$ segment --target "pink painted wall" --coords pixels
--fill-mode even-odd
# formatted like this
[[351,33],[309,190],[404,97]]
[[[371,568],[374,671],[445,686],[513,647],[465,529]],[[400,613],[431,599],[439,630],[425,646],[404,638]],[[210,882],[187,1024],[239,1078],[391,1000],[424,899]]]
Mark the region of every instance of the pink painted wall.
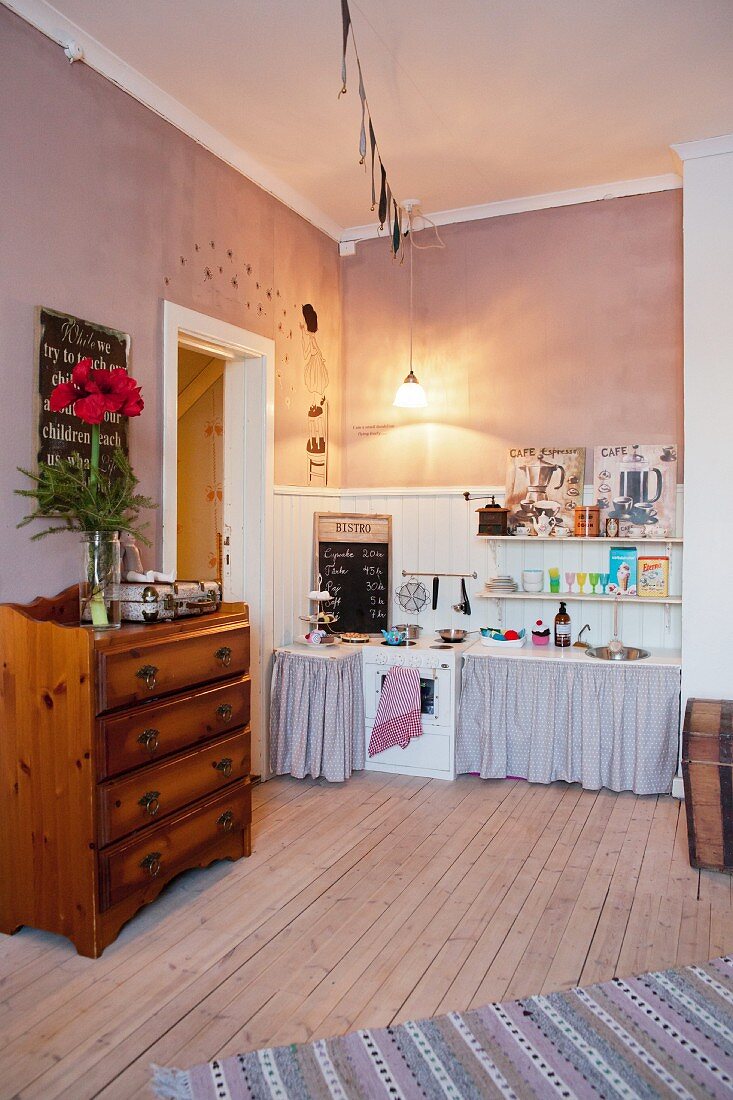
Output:
[[[33,465],[35,454],[34,396],[36,391],[35,306],[43,305],[131,333],[131,371],[142,385],[146,406],[143,416],[131,424],[131,457],[144,491],[160,499],[162,302],[165,298],[275,339],[278,381],[276,395],[277,481],[304,485],[306,476],[305,427],[310,398],[304,383],[299,324],[301,303],[312,302],[318,313],[320,343],[331,377],[328,394],[331,417],[330,482],[337,484],[340,476],[339,423],[340,285],[336,243],[83,64],[69,65],[61,49],[0,5],[0,190],[3,208],[0,232],[0,329],[2,333],[3,398],[0,407],[2,516],[0,520],[0,600],[21,599],[55,591],[76,579],[76,538],[65,535],[31,544],[28,529],[14,530],[24,505],[11,491],[22,483],[15,465]],[[157,538],[159,515],[153,515],[153,530]]]
[[[395,410],[390,402],[409,365],[409,269],[392,262],[384,239],[359,243],[355,257],[343,260],[344,427],[345,484],[352,487],[504,484],[507,447],[513,444],[586,445],[607,442],[676,442],[682,446],[682,237],[680,192],[662,192],[441,227],[445,250],[415,251],[414,367],[429,396],[429,408],[419,411]],[[421,246],[435,240],[427,229],[414,237]]]
[[503,483],[507,446],[518,443],[682,442],[681,195],[668,192],[449,226],[441,230],[447,249],[415,253],[415,368],[431,399],[426,412],[395,411],[391,403],[408,358],[408,270],[391,262],[386,241],[361,242],[354,257],[339,263],[336,246],[320,232],[84,65],[69,66],[61,49],[0,6],[0,188],[5,210],[0,229],[0,321],[4,399],[0,406],[2,514],[0,518],[0,599],[24,599],[58,589],[76,578],[76,539],[69,535],[35,545],[15,525],[25,509],[11,491],[22,482],[14,467],[33,463],[35,451],[35,307],[41,304],[131,333],[131,370],[144,387],[146,413],[131,424],[131,456],[145,492],[160,497],[161,301],[168,299],[276,339],[276,481],[306,484],[305,429],[309,404],[299,326],[301,303],[312,302],[318,313],[318,340],[329,374],[329,484],[355,487]]

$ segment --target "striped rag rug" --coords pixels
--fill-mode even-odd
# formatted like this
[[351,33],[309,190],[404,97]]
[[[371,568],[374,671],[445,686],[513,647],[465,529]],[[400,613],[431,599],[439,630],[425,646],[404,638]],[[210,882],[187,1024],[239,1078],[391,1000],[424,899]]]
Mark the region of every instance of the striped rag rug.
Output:
[[374,756],[397,744],[406,749],[411,738],[422,735],[420,679],[418,669],[396,666],[389,669],[385,677],[380,696],[369,744],[369,757]]
[[353,1032],[340,1038],[257,1051],[198,1066],[186,1071],[154,1067],[154,1092],[164,1100],[380,1100],[507,1098],[514,1100],[594,1098],[733,1098],[733,957],[723,957],[703,965],[663,971],[554,994],[498,1004],[386,1028]]

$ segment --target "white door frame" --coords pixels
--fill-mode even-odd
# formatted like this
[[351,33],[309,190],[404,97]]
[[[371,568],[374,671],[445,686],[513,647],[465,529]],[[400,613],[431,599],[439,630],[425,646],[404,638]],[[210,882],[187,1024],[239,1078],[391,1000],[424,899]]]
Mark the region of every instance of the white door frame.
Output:
[[[246,601],[249,605],[251,626],[253,770],[268,776],[267,733],[269,717],[269,692],[273,647],[274,594],[273,577],[274,401],[275,341],[165,300],[163,304],[163,445],[162,516],[163,571],[175,571],[177,560],[178,343],[181,332],[218,345],[236,354],[236,360],[227,363],[224,376],[224,473],[225,521],[231,541],[229,549],[232,566],[224,575],[224,599]],[[259,578],[256,584],[247,578]],[[241,493],[233,490],[241,485]]]

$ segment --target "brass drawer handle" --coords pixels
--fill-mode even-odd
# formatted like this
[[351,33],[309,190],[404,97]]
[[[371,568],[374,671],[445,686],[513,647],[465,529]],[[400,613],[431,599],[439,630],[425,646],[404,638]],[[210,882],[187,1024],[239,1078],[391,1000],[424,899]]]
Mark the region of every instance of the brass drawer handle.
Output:
[[213,767],[217,770],[221,772],[224,777],[230,777],[233,769],[233,759],[226,757],[218,761],[213,763]]
[[233,705],[226,703],[224,703],[216,708],[216,714],[219,719],[224,722],[229,722],[233,713]]
[[216,824],[226,833],[232,830],[234,823],[234,815],[232,811],[228,810],[223,813],[217,820]]
[[232,651],[230,647],[226,646],[222,646],[214,654],[215,658],[221,662],[225,667],[229,667],[231,663]]
[[148,872],[151,878],[157,877],[161,869],[161,852],[149,852],[141,861],[139,866]]
[[156,676],[158,671],[158,667],[150,664],[146,664],[136,671],[136,677],[143,680],[144,680],[147,689],[152,691],[156,686]]
[[152,756],[156,752],[159,746],[159,730],[152,728],[146,728],[137,738],[138,743],[145,747]]
[[160,809],[159,797],[160,791],[147,791],[138,801],[138,803],[148,815],[153,817],[157,815]]

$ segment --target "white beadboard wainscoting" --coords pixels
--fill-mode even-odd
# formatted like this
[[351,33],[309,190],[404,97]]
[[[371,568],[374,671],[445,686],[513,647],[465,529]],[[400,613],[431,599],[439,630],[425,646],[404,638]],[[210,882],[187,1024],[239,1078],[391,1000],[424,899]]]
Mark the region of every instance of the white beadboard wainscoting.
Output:
[[[354,490],[275,487],[274,514],[274,645],[287,645],[307,628],[298,618],[310,610],[306,595],[313,585],[313,514],[328,511],[390,514],[392,518],[391,622],[418,621],[425,633],[441,627],[458,627],[477,630],[480,626],[501,625],[508,627],[529,629],[534,621],[541,618],[551,627],[562,593],[555,600],[507,601],[502,604],[477,596],[485,580],[497,571],[490,538],[479,537],[476,510],[484,501],[465,501],[461,488]],[[521,586],[521,569],[560,567],[562,591],[566,588],[563,574],[567,571],[608,572],[608,540],[585,542],[570,540],[499,542],[499,571],[512,574]],[[681,644],[681,606],[664,607],[651,600],[647,604],[627,603],[620,608],[620,633],[625,643],[650,648],[679,648]],[[433,571],[470,573],[475,570],[479,578],[466,580],[472,611],[470,618],[451,610],[460,599],[459,578],[440,578],[438,609],[433,613],[430,602],[420,616],[407,617],[399,608],[393,594],[403,580],[402,569],[429,574],[421,578],[431,596]],[[594,602],[568,604],[574,640],[582,624],[589,623],[592,644],[604,644],[612,635],[612,605]],[[681,593],[682,544],[673,544],[670,565],[670,595]],[[498,501],[503,501],[504,487],[470,487],[471,494],[495,494]],[[665,546],[650,541],[648,549],[641,542],[639,553],[662,554]],[[678,487],[677,530],[682,531],[682,487]],[[587,487],[585,500],[591,499],[592,489]]]

